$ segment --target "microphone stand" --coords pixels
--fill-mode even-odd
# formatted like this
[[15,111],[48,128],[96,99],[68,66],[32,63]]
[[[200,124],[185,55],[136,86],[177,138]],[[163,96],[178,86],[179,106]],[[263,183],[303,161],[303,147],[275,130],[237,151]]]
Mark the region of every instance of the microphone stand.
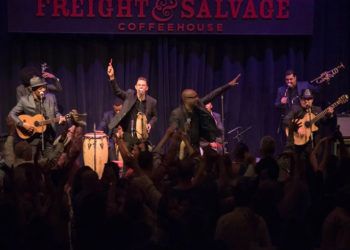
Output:
[[225,141],[225,128],[224,124],[225,120],[224,115],[224,97],[222,93],[221,98],[221,120],[223,129],[222,134],[223,151],[224,152],[226,152]]
[[93,127],[94,143],[94,166],[93,168],[96,173],[96,126],[95,122]]
[[228,134],[230,134],[234,132],[236,132],[236,135],[232,138],[235,139],[236,139],[238,143],[239,142],[241,141],[241,138],[243,135],[244,134],[252,128],[252,126],[250,126],[246,128],[241,131],[239,130],[243,127],[237,127],[229,131]]
[[[44,153],[45,147],[44,143],[45,143],[44,137],[43,126],[41,123],[41,139],[42,153]],[[42,116],[43,118],[44,116],[44,112],[43,101],[43,97],[44,93],[40,93],[40,112]]]
[[134,119],[132,119],[131,122],[131,137],[134,138],[135,134],[134,123]]

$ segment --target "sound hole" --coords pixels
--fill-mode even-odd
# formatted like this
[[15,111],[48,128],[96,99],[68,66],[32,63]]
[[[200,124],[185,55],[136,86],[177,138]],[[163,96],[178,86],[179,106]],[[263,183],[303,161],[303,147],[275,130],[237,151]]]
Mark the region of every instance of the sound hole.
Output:
[[40,122],[39,121],[35,121],[34,124],[34,126],[38,127],[39,125],[40,127]]

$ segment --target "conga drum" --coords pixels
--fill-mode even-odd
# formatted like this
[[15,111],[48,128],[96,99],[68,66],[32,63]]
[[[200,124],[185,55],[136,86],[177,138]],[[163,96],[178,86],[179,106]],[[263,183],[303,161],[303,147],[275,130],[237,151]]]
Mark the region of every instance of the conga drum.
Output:
[[99,131],[95,133],[86,133],[83,138],[83,157],[84,165],[91,167],[98,175],[99,178],[103,177],[102,176],[103,171],[105,163],[107,163],[108,159],[108,136],[104,133]]

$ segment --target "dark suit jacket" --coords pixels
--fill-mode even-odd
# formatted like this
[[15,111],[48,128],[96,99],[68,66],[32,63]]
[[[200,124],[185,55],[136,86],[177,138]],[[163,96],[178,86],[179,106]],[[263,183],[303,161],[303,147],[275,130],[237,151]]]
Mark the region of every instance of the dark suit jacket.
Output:
[[[276,105],[274,106],[281,109],[285,109],[284,111],[286,114],[290,110],[289,105],[290,107],[292,106],[291,102],[290,104],[282,104],[281,102],[282,96],[283,98],[288,88],[286,84],[284,84],[284,85],[278,88],[276,97],[274,105]],[[319,89],[318,86],[316,86],[312,85],[307,82],[297,82],[297,88],[298,96],[300,96],[303,89],[310,89],[315,92],[318,92]],[[299,99],[297,98],[294,103],[294,104],[298,104],[299,103]]]
[[[38,114],[37,110],[36,109],[34,98],[32,94],[25,96],[20,98],[20,99],[15,107],[10,111],[9,116],[15,121],[16,125],[21,126],[22,126],[22,123],[18,117],[19,115],[24,114],[30,115],[32,116]],[[44,117],[47,119],[51,119],[57,117],[61,115],[58,110],[57,101],[55,95],[48,93],[47,92],[43,101],[43,105],[45,112],[46,116]],[[52,124],[53,129],[55,130],[55,124]]]
[[[227,84],[212,91],[208,94],[199,100],[199,104],[193,112],[197,112],[199,119],[199,123],[194,125],[198,127],[193,130],[189,136],[193,145],[199,146],[199,141],[202,136],[206,141],[210,142],[214,141],[218,137],[222,135],[216,124],[211,114],[205,109],[204,105],[212,101],[216,97],[220,95],[225,91],[231,87],[231,85]],[[183,105],[181,105],[172,111],[169,120],[170,125],[182,130],[185,131],[186,124],[188,123],[187,119],[188,115]]]
[[[115,79],[114,81],[110,81],[111,86],[113,91],[115,95],[124,101],[123,103],[122,110],[116,115],[113,118],[108,125],[109,131],[110,134],[114,128],[119,125],[119,124],[124,117],[128,114],[134,105],[137,99],[136,92],[135,90],[129,89],[125,91],[121,89]],[[153,127],[153,126],[157,120],[157,111],[156,107],[157,103],[156,99],[148,95],[146,95],[146,115],[148,123]]]
[[108,111],[104,112],[103,117],[98,126],[97,129],[100,130],[104,131],[107,135],[108,133],[108,125],[113,118],[116,114],[113,110]]

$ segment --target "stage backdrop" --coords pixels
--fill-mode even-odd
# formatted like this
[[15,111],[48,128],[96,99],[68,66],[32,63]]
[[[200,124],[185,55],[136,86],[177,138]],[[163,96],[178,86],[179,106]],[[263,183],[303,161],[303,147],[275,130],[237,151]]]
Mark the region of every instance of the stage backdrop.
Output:
[[[64,89],[57,97],[64,113],[73,108],[88,113],[88,124],[87,131],[91,131],[94,123],[98,123],[104,111],[110,109],[114,97],[107,82],[106,67],[111,57],[116,69],[117,78],[123,88],[133,88],[137,77],[141,74],[149,79],[151,95],[158,99],[159,120],[156,127],[153,140],[155,143],[166,129],[170,111],[179,105],[181,89],[194,87],[202,97],[211,90],[231,80],[236,74],[241,73],[242,77],[238,86],[228,91],[223,95],[225,124],[226,132],[238,126],[251,128],[242,139],[256,152],[260,138],[267,134],[275,135],[279,116],[273,105],[277,89],[283,82],[285,69],[294,68],[300,80],[309,80],[317,76],[323,71],[332,68],[342,61],[348,68],[340,73],[324,89],[324,103],[333,102],[340,94],[349,93],[350,86],[349,77],[349,37],[350,1],[319,0],[315,6],[314,28],[312,36],[238,36],[228,35],[174,36],[158,35],[151,36],[135,35],[30,34],[11,34],[7,32],[7,15],[5,3],[1,0],[0,71],[1,132],[7,132],[5,118],[10,109],[16,104],[15,89],[19,82],[19,70],[26,65],[39,65],[43,62],[47,62],[52,71],[61,79]],[[220,112],[220,98],[214,101],[215,110]],[[232,135],[227,135],[229,146],[233,145],[235,141]],[[338,111],[349,111],[349,105],[344,105]]]
[[151,34],[159,35],[164,34],[249,34],[253,35],[262,34],[312,34],[313,12],[313,0],[187,0],[59,0],[10,0],[8,4],[8,23],[9,31],[14,32],[68,33],[84,33]]

